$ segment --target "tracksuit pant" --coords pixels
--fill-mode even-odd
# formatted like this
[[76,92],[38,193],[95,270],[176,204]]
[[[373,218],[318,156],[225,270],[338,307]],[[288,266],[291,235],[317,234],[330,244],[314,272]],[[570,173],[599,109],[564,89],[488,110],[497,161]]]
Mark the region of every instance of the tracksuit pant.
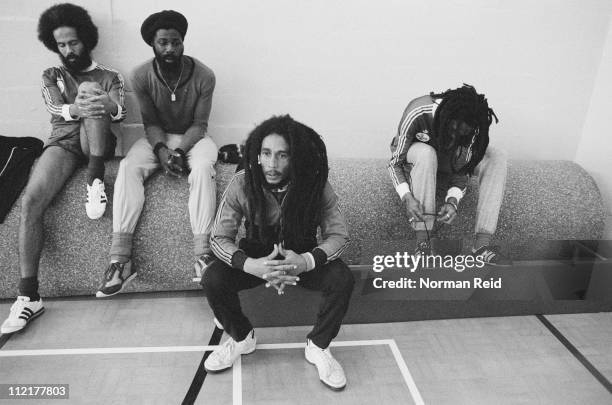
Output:
[[[496,229],[500,210],[503,197],[507,174],[507,157],[504,151],[488,147],[482,160],[477,166],[474,174],[478,176],[479,188],[479,194],[476,215],[475,233],[493,234]],[[420,142],[414,142],[407,151],[407,162],[412,165],[410,173],[412,194],[424,205],[425,213],[436,213],[436,183],[438,175],[451,177],[451,171],[450,164],[447,158],[442,162],[438,162],[438,155],[434,148],[427,144]],[[430,231],[433,227],[435,218],[429,215],[424,218],[426,222],[416,222],[412,224],[415,230],[425,230],[425,224]]]
[[[113,231],[110,255],[112,260],[117,260],[121,257],[128,259],[131,255],[133,234],[142,211],[145,199],[144,188],[144,181],[157,170],[161,167],[152,147],[146,138],[142,138],[136,141],[120,164],[114,189],[113,200]],[[188,176],[189,190],[188,207],[191,227],[194,235],[194,253],[196,257],[206,253],[210,253],[209,241],[211,228],[216,210],[216,186],[214,165],[217,159],[217,147],[210,137],[205,137],[196,143],[187,153],[187,162],[191,171]],[[182,135],[168,134],[166,142],[169,149],[176,149],[180,144]]]
[[[337,336],[344,316],[348,308],[350,298],[354,284],[354,279],[350,270],[342,260],[338,259],[310,271],[301,273],[297,285],[311,290],[322,291],[322,300],[320,304],[315,325],[307,337],[313,341],[320,348],[327,348],[332,340]],[[242,312],[238,292],[245,289],[253,288],[262,284],[267,281],[243,271],[231,267],[217,259],[208,268],[204,274],[201,282],[210,306],[216,318],[223,326],[226,332],[236,341],[242,341],[253,328],[249,320]],[[274,311],[274,308],[261,308],[262,311]],[[291,293],[292,286],[286,286],[286,292]],[[275,293],[274,290],[266,293]]]

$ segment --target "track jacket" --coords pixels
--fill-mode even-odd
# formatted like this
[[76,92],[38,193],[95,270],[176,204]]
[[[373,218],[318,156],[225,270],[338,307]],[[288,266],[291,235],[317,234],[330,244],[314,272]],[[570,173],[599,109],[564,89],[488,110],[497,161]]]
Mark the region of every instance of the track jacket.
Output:
[[[266,235],[271,237],[266,242],[256,239],[243,238],[236,245],[236,237],[243,218],[248,218],[248,205],[246,193],[246,182],[244,169],[235,175],[229,184],[223,196],[218,209],[211,235],[211,247],[216,257],[232,267],[242,270],[247,257],[262,257],[273,250],[273,243],[283,243],[279,239],[282,200],[279,203],[270,190],[264,189],[264,194],[268,211],[264,223],[251,224],[246,220],[245,225],[247,232],[250,226],[264,226]],[[311,253],[316,267],[338,258],[349,243],[349,237],[344,217],[339,208],[337,196],[328,182],[324,188],[322,197],[323,201],[320,226],[322,241],[317,243],[316,235],[312,235],[309,241],[303,247],[294,249],[298,254]]]
[[[440,99],[434,100],[428,95],[412,100],[407,106],[400,121],[396,134],[391,143],[392,156],[388,165],[388,170],[394,186],[401,199],[410,191],[410,176],[411,164],[406,161],[407,150],[415,142],[421,142],[431,145],[438,153],[439,163],[444,159],[449,159],[448,155],[441,156],[436,134],[432,130],[433,119]],[[449,190],[446,198],[455,197],[458,203],[465,194],[469,176],[455,173],[451,175]],[[467,148],[460,148],[459,166],[463,166],[466,162]]]

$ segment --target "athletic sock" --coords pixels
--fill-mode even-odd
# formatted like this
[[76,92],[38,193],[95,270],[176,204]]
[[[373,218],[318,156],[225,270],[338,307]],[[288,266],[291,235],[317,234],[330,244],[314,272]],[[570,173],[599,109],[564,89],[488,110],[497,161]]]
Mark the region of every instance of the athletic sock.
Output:
[[111,254],[111,263],[114,262],[123,263],[121,264],[127,263],[130,259],[130,257],[128,256],[113,254]]
[[474,239],[473,247],[473,251],[475,251],[484,246],[488,246],[491,242],[492,236],[491,234],[481,233],[476,233]]
[[87,183],[91,186],[95,178],[97,178],[103,181],[105,168],[103,156],[90,155],[87,170]]
[[33,276],[31,277],[26,277],[20,279],[18,288],[20,293],[20,295],[29,297],[31,301],[36,301],[40,300],[40,295],[38,294],[38,290],[39,284],[37,276]]
[[415,231],[416,235],[416,239],[417,243],[421,242],[429,240],[428,239],[428,233],[424,230],[417,230]]

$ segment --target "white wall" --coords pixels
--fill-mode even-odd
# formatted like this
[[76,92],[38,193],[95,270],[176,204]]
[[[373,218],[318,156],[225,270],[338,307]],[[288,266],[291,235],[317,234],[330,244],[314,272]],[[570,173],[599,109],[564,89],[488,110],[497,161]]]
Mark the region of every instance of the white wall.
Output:
[[612,26],[608,32],[602,60],[596,79],[593,93],[576,154],[575,161],[587,170],[595,179],[607,205],[606,232],[605,239],[612,239],[612,107]]
[[[219,144],[242,139],[256,123],[273,114],[288,112],[324,135],[331,156],[388,157],[388,145],[404,106],[412,97],[469,83],[487,95],[501,122],[492,131],[492,142],[506,149],[513,158],[574,160],[595,85],[603,81],[597,77],[609,29],[612,4],[609,0],[472,1],[362,0],[275,0],[143,1],[82,0],[74,2],[88,8],[102,35],[94,58],[121,70],[127,77],[131,68],[153,54],[140,38],[139,25],[150,13],[170,8],[183,12],[191,23],[186,38],[186,53],[197,57],[217,72],[217,86],[209,130]],[[36,39],[37,16],[54,1],[4,0],[0,3],[0,35],[4,44],[0,50],[0,135],[48,137],[48,114],[44,108],[38,85],[41,71],[59,60]],[[611,110],[612,101],[605,94],[598,98],[597,108]],[[132,114],[127,123],[135,121],[138,114]]]

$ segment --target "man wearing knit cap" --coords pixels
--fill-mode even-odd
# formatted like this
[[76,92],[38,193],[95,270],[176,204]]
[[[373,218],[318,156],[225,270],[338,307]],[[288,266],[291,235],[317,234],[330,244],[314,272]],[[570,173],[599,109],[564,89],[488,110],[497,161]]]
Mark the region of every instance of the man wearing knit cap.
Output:
[[145,200],[143,182],[160,167],[166,175],[179,177],[183,175],[187,176],[190,192],[188,204],[191,227],[194,234],[195,273],[199,277],[212,260],[209,243],[210,231],[216,208],[216,189],[214,165],[217,157],[217,147],[207,134],[208,123],[216,77],[211,69],[193,57],[183,55],[184,47],[183,43],[188,25],[186,18],[176,11],[165,10],[149,16],[142,24],[141,33],[143,40],[153,48],[154,57],[136,68],[132,77],[132,85],[139,102],[146,137],[136,141],[120,164],[113,196],[113,230],[110,254],[110,264],[104,274],[96,297],[107,297],[120,292],[137,274],[131,265],[132,242],[133,234]]

